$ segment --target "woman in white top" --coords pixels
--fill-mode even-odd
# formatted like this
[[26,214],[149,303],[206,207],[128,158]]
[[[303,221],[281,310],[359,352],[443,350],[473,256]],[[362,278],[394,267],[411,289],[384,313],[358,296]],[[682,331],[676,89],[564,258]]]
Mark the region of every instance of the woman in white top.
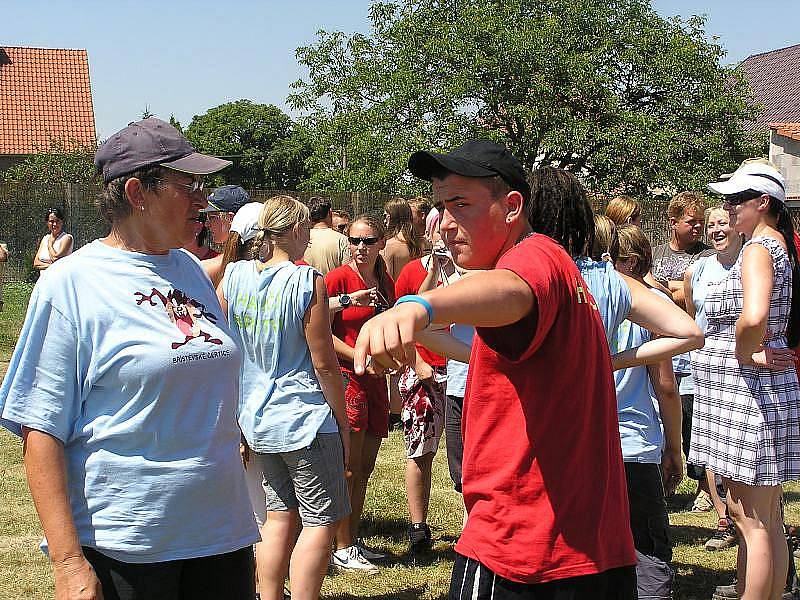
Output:
[[63,228],[64,222],[64,216],[62,211],[57,208],[49,208],[46,214],[46,220],[48,232],[42,239],[39,245],[33,264],[34,268],[38,270],[45,270],[57,260],[72,253],[73,247],[73,239],[72,235],[65,232]]

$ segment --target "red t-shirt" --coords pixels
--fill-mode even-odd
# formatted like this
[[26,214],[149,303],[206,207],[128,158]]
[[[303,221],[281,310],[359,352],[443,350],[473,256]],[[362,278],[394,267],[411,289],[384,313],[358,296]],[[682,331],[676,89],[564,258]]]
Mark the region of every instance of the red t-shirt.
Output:
[[[396,298],[406,295],[418,294],[419,289],[428,273],[422,263],[422,258],[411,261],[404,266],[398,275],[395,285],[395,290]],[[431,366],[446,366],[447,362],[446,358],[431,351],[419,344],[416,344],[417,351],[422,359]]]
[[[366,321],[375,315],[375,308],[351,306],[335,314],[332,323],[332,333],[353,348],[361,328]],[[365,289],[368,289],[360,275],[350,266],[346,264],[330,271],[323,277],[330,297]],[[391,296],[386,298],[390,307],[394,302],[394,282],[387,272],[387,290],[380,290],[382,294]],[[342,365],[352,370],[352,363]]]
[[456,551],[478,561],[502,577],[521,583],[537,583],[597,573],[636,562],[630,527],[626,483],[618,429],[616,398],[609,351],[599,312],[574,262],[556,242],[546,236],[534,234],[504,254],[495,268],[511,270],[528,283],[535,295],[535,309],[520,322],[501,328],[477,328],[473,346],[462,417],[463,451],[463,493],[469,516]]

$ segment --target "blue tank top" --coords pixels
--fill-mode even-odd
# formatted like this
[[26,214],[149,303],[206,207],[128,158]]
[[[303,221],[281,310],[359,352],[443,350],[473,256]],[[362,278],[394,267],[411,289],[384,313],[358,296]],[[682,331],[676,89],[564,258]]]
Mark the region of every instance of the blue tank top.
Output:
[[240,379],[238,422],[250,448],[259,453],[290,452],[310,445],[318,433],[333,433],[339,430],[316,377],[304,331],[304,317],[314,293],[314,281],[320,274],[309,266],[298,266],[288,261],[265,268],[259,273],[255,261],[239,261],[228,265],[222,284],[228,304],[228,318],[233,337],[243,354]]

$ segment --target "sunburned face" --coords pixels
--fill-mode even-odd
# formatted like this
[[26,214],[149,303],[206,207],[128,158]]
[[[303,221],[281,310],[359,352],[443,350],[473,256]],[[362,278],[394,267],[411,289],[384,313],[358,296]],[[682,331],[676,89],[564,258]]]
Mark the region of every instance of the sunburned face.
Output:
[[[371,226],[364,222],[358,221],[350,225],[348,234],[349,242],[349,247],[351,255],[357,264],[361,264],[369,266],[374,266],[380,251],[385,247],[385,242]],[[369,244],[366,242],[371,242],[375,239],[374,243]]]
[[703,216],[700,210],[695,208],[687,208],[683,215],[678,219],[673,221],[672,228],[676,238],[681,245],[688,248],[695,244],[701,239],[703,228]]
[[435,199],[444,203],[444,209],[440,223],[440,231],[442,239],[450,251],[456,264],[465,269],[492,269],[506,247],[510,233],[508,207],[504,197],[496,198],[482,179],[450,174],[443,179],[433,179],[433,190]]
[[731,244],[735,243],[735,239],[738,235],[736,231],[732,226],[730,215],[726,210],[718,208],[712,210],[709,216],[706,228],[707,236],[712,245],[717,252],[723,252],[729,248]]
[[763,210],[768,206],[769,196],[764,195],[742,202],[733,204],[726,199],[722,207],[728,212],[731,227],[737,232],[743,234],[749,238],[752,234],[754,229],[761,219]]
[[175,172],[167,174],[162,178],[161,183],[154,191],[145,204],[145,214],[147,218],[145,224],[149,236],[155,245],[168,248],[178,248],[183,246],[187,239],[191,239],[198,227],[199,211],[208,204],[202,190],[190,191],[186,186],[192,184],[193,178],[189,175]]
[[233,215],[227,212],[208,212],[208,226],[215,244],[224,244],[228,237],[230,229],[231,222]]

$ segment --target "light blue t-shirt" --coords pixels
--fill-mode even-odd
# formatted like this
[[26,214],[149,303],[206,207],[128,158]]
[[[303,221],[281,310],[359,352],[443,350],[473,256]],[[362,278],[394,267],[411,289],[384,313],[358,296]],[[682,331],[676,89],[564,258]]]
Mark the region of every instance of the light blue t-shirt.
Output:
[[[663,429],[658,410],[658,403],[646,365],[614,371],[614,376],[617,399],[619,427],[623,458],[625,462],[660,463],[663,446]],[[612,354],[637,347],[650,340],[651,333],[626,319],[618,328],[616,345],[611,347]],[[653,292],[663,296],[660,292]]]
[[310,266],[298,266],[288,261],[265,268],[259,273],[255,260],[229,263],[224,276],[223,287],[228,305],[228,317],[234,339],[243,352],[238,420],[243,434],[252,450],[259,453],[289,452],[311,445],[318,433],[338,433],[337,424],[316,377],[304,331],[304,317],[313,296],[315,278],[322,276]]
[[23,327],[0,392],[1,425],[20,436],[22,426],[46,432],[64,443],[71,510],[81,544],[92,547],[117,560],[133,563],[156,562],[214,555],[238,550],[258,540],[240,458],[236,406],[240,353],[232,340],[216,295],[198,260],[185,251],[176,249],[164,255],[148,255],[116,249],[96,240],[44,271],[32,295]]
[[[461,398],[465,396],[466,381],[469,367],[467,363],[460,362],[452,359],[447,359],[447,394],[453,396]],[[468,346],[472,345],[475,329],[472,325],[454,324],[451,327],[451,335]]]
[[[691,280],[692,288],[692,298],[695,309],[695,320],[701,331],[705,332],[707,321],[705,314],[705,299],[711,287],[727,277],[733,265],[726,267],[721,264],[716,254],[698,259],[694,264]],[[694,395],[694,376],[690,374],[681,378],[679,389],[680,395]]]
[[628,286],[616,270],[611,262],[603,261],[595,261],[588,257],[579,257],[575,261],[580,272],[597,304],[610,347],[613,348],[616,344],[614,340],[620,324],[627,318],[631,308],[631,294]]

